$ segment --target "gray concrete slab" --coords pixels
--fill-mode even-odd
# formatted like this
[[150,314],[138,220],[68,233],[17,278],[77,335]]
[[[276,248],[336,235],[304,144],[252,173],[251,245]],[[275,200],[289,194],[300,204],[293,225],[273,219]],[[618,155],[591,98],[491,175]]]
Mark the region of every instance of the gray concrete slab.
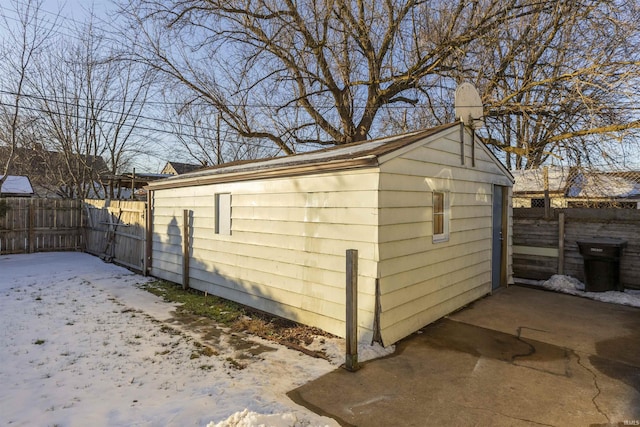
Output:
[[392,356],[364,363],[359,371],[352,373],[339,369],[288,393],[293,400],[321,414],[332,417],[344,425],[367,426],[528,426],[537,425],[562,426],[640,425],[640,309],[608,304],[545,291],[514,286],[500,291],[426,327],[397,344],[397,350]]

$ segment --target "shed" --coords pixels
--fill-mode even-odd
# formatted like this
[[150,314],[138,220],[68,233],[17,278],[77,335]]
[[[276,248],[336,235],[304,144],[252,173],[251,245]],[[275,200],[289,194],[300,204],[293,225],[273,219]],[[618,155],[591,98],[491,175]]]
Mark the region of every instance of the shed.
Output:
[[[187,241],[189,286],[345,337],[345,250],[358,249],[358,331],[360,341],[374,340],[388,345],[511,281],[511,174],[471,131],[458,122],[430,129],[286,157],[222,165],[148,184],[152,236],[147,255],[150,275],[180,283],[183,279],[183,241]],[[187,240],[184,238],[183,211],[188,210]]]
[[537,169],[521,170],[514,171],[513,202],[514,207],[532,208],[545,206],[545,193],[548,194],[550,208],[624,208],[636,209],[640,207],[640,171],[604,171],[574,167],[563,167],[551,166]]

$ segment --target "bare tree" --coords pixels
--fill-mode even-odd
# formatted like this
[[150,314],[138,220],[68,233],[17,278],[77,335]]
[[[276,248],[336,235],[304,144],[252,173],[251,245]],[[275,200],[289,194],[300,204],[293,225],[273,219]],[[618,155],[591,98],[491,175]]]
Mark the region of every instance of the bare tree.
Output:
[[[136,133],[144,107],[149,96],[152,78],[151,74],[133,63],[120,61],[101,31],[90,22],[86,27],[79,30],[76,39],[61,40],[58,49],[50,53],[46,60],[39,63],[37,93],[34,99],[42,116],[40,123],[41,132],[47,136],[46,148],[56,153],[56,160],[46,167],[50,187],[64,197],[86,197],[91,194],[95,195],[101,192],[101,174],[117,174],[141,148],[140,135]],[[108,165],[103,161],[106,157]]]
[[473,52],[469,52],[458,67],[457,79],[473,79],[483,92],[487,112],[488,142],[506,152],[506,160],[510,168],[536,168],[551,158],[574,164],[611,161],[622,158],[620,150],[634,142],[640,122],[633,106],[638,98],[637,82],[640,75],[640,57],[636,48],[640,34],[638,9],[635,2],[576,1],[572,2],[556,2],[544,10],[507,23],[488,37],[478,40]]
[[132,58],[152,66],[166,77],[165,85],[179,85],[191,91],[191,102],[208,103],[238,136],[269,141],[285,153],[297,152],[304,143],[344,144],[397,129],[403,130],[453,120],[452,99],[456,84],[466,79],[477,83],[483,93],[490,119],[487,142],[510,153],[508,159],[514,167],[530,167],[545,161],[550,155],[584,157],[599,143],[593,136],[615,132],[628,132],[639,125],[627,111],[618,107],[619,100],[638,95],[626,92],[637,77],[637,53],[629,48],[638,42],[637,3],[602,0],[559,1],[543,0],[389,0],[378,2],[331,0],[131,0],[123,10],[145,42],[137,45]]
[[[178,155],[178,159],[191,163],[195,162],[204,166],[213,165],[235,161],[270,157],[277,154],[277,149],[263,141],[239,137],[222,121],[219,113],[206,104],[182,103],[177,103],[167,100],[165,115],[172,137],[179,145],[183,154]],[[176,152],[174,145],[172,152]]]
[[[32,88],[31,74],[38,58],[47,48],[56,20],[48,20],[43,17],[41,12],[42,0],[31,0],[23,1],[11,0],[7,6],[0,5],[0,17],[6,30],[6,35],[0,46],[0,55],[4,58],[0,62],[0,146],[2,158],[0,173],[0,187],[13,168],[13,164],[18,150],[29,141],[33,141],[33,122],[38,119],[29,108],[29,99],[24,95]],[[12,16],[16,16],[15,23]]]
[[135,58],[144,61],[191,90],[194,98],[208,103],[220,112],[225,122],[241,136],[269,139],[286,153],[293,153],[299,143],[343,144],[366,139],[374,129],[375,120],[384,106],[417,104],[418,88],[431,87],[435,78],[446,73],[455,57],[474,41],[517,17],[533,14],[547,7],[547,2],[518,0],[471,2],[396,0],[377,2],[262,0],[194,0],[161,2],[152,0],[135,0],[126,10],[138,31],[146,35],[146,42]]

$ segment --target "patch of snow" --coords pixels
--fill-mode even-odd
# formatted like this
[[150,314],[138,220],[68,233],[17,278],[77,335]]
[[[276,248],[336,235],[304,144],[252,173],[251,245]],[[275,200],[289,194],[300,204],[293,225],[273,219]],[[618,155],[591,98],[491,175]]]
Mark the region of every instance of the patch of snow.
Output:
[[273,414],[269,415],[259,414],[246,409],[244,410],[233,414],[225,420],[218,423],[209,423],[206,427],[280,427],[301,426],[305,425],[298,422],[297,418],[292,414]]
[[[277,349],[240,361],[247,366],[240,370],[227,359],[235,354],[233,347],[214,356],[198,355],[197,333],[167,333],[165,320],[170,318],[176,306],[136,287],[149,279],[87,254],[76,252],[56,252],[0,256],[0,385],[0,413],[5,424],[78,426],[93,425],[180,426],[338,426],[334,420],[314,413],[296,404],[286,396],[287,392],[337,368],[344,363],[344,339],[318,339],[313,345],[330,355],[332,362],[315,358],[270,342],[269,346]],[[360,344],[360,361],[388,354],[394,349]]]
[[[515,170],[510,172],[513,174],[515,181],[513,189],[514,193],[523,192],[544,192],[544,168],[539,169]],[[569,181],[570,169],[565,167],[556,167],[552,166],[548,168],[548,186],[550,192],[558,192],[563,193]]]
[[[25,176],[20,176],[8,175],[5,180],[2,184],[0,188],[0,193],[13,194],[33,194],[33,189],[30,182],[29,178]],[[4,175],[0,175],[0,179],[2,179]]]
[[624,291],[588,292],[585,291],[585,285],[574,277],[561,275],[554,275],[548,280],[538,284],[547,289],[592,299],[603,302],[631,306],[640,308],[640,290],[626,289]]

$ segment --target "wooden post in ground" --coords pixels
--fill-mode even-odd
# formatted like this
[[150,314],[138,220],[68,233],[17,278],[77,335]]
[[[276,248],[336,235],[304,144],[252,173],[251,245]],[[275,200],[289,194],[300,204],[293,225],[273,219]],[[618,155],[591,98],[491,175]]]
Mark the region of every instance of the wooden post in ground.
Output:
[[563,276],[564,272],[564,248],[565,226],[565,215],[564,211],[559,213],[558,224],[558,274]]
[[548,167],[544,165],[543,174],[544,196],[544,207],[545,211],[544,215],[545,219],[550,219],[551,215],[551,208],[549,192],[549,186]]
[[145,216],[145,251],[143,263],[143,273],[146,277],[149,274],[152,267],[153,234],[153,212],[152,208],[153,198],[153,193],[151,190],[147,190],[147,198]]
[[185,290],[189,288],[189,236],[190,232],[189,227],[189,210],[185,209],[183,212],[183,242],[182,265],[182,285]]
[[345,368],[349,371],[353,372],[359,369],[358,363],[357,342],[358,331],[357,328],[357,294],[358,288],[357,284],[358,270],[358,251],[351,249],[346,251],[346,351]]
[[34,253],[35,249],[35,208],[33,205],[33,198],[28,205],[28,253]]

